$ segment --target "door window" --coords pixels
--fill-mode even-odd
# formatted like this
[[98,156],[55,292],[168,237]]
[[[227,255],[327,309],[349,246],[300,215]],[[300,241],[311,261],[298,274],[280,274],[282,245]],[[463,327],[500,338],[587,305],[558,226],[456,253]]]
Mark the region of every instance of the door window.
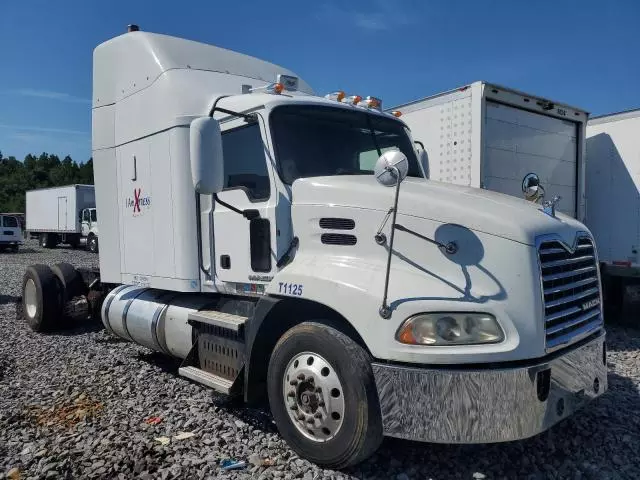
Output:
[[92,222],[96,222],[97,220],[97,214],[95,209],[91,209],[93,210],[90,210],[90,217]]
[[82,220],[88,222],[90,219],[89,215],[89,211],[87,210],[83,210],[82,215],[83,213],[83,217]]
[[250,200],[255,201],[268,199],[270,194],[270,182],[266,162],[265,149],[258,124],[253,124],[224,132],[222,136],[224,161],[225,189],[242,188],[246,193]]

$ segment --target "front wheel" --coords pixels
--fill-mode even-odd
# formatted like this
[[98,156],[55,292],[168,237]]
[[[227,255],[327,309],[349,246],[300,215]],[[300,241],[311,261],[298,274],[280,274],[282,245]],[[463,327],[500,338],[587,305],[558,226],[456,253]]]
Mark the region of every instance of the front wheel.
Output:
[[94,253],[98,253],[99,250],[98,239],[96,236],[91,236],[88,241],[88,247],[90,252]]
[[267,387],[271,411],[280,432],[291,448],[301,456],[319,465],[337,469],[358,463],[372,454],[379,446],[383,437],[381,414],[369,356],[366,351],[345,334],[322,323],[307,322],[294,327],[285,333],[276,344],[269,363]]

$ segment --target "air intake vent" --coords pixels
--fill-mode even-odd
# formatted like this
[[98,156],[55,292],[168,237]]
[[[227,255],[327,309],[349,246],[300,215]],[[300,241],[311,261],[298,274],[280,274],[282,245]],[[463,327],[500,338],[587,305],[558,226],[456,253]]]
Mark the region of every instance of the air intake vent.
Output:
[[342,234],[321,234],[321,240],[323,244],[336,245],[344,245],[351,246],[357,244],[357,239],[354,235]]
[[568,253],[560,243],[553,241],[541,243],[539,250],[540,263],[542,270],[542,280],[544,291],[545,311],[546,345],[549,350],[571,343],[599,329],[602,325],[600,298],[600,287],[597,271],[594,246],[589,238],[584,237],[579,239],[575,253]]
[[353,230],[355,227],[355,221],[351,219],[339,218],[321,218],[319,222],[320,227],[324,229],[343,230]]

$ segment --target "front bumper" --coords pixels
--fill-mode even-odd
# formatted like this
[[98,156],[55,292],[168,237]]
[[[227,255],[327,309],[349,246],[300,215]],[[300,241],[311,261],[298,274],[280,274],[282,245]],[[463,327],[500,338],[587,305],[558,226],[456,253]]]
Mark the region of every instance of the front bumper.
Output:
[[380,402],[385,435],[414,440],[437,443],[487,443],[517,440],[530,437],[546,430],[559,421],[569,416],[589,401],[605,392],[607,388],[607,374],[604,345],[605,337],[604,331],[600,336],[578,347],[543,362],[522,367],[469,369],[431,368],[415,368],[377,363],[372,364]]

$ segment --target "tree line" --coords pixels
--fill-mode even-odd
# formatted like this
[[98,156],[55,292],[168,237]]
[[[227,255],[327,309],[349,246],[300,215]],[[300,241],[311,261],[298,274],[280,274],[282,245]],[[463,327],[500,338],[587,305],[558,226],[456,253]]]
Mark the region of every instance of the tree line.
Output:
[[25,192],[33,189],[75,184],[94,184],[92,158],[83,163],[78,163],[67,155],[61,160],[57,155],[44,152],[38,156],[30,154],[26,155],[22,163],[13,156],[5,157],[0,151],[0,212],[25,213]]

